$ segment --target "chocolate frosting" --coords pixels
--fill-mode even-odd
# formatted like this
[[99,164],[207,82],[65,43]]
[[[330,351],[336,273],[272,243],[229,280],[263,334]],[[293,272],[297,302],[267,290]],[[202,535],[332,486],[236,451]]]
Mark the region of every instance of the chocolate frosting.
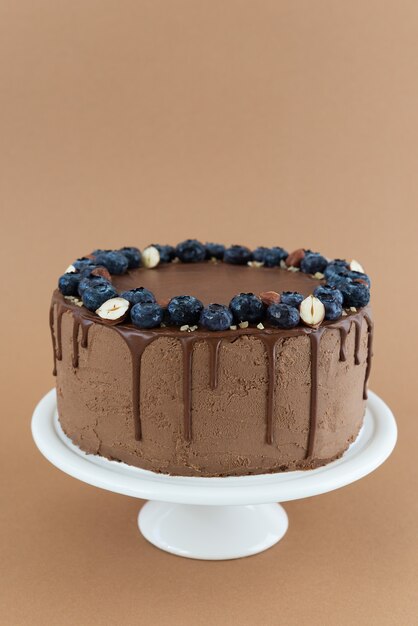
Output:
[[[367,307],[333,322],[325,322],[318,330],[302,326],[287,330],[276,329],[267,327],[263,329],[251,328],[212,332],[200,328],[192,333],[183,332],[174,327],[149,330],[141,330],[128,323],[111,326],[113,330],[121,336],[130,350],[132,362],[132,396],[135,438],[139,441],[142,436],[140,409],[140,377],[142,356],[147,346],[157,339],[163,337],[173,338],[180,342],[183,354],[183,436],[185,441],[191,441],[193,436],[192,403],[192,363],[194,346],[199,342],[206,342],[209,347],[209,383],[212,390],[216,389],[218,377],[218,354],[222,342],[232,342],[238,337],[248,335],[255,336],[263,342],[268,360],[268,390],[265,437],[268,444],[273,444],[273,412],[275,388],[276,346],[279,339],[304,335],[309,335],[311,350],[311,379],[310,424],[306,460],[314,457],[318,406],[318,355],[321,338],[328,329],[338,329],[340,334],[340,361],[346,361],[346,339],[351,326],[355,326],[355,363],[359,364],[359,354],[362,323],[366,321],[368,329],[368,353],[363,395],[367,399],[367,383],[370,373],[372,352],[373,326],[369,308]],[[238,292],[286,291],[298,291],[306,296],[318,285],[319,281],[303,273],[274,269],[229,266],[225,264],[221,266],[209,262],[197,265],[174,264],[160,267],[157,271],[141,269],[130,271],[126,275],[114,277],[113,282],[119,292],[140,286],[144,286],[153,291],[160,302],[176,295],[187,294],[196,296],[206,304],[212,302],[226,303]],[[66,299],[57,290],[53,296],[50,317],[54,359],[54,374],[56,374],[56,361],[62,359],[61,323],[64,312],[71,311],[73,318],[73,346],[72,363],[74,368],[78,368],[79,348],[87,348],[89,328],[94,324],[109,325],[96,315]],[[79,347],[79,331],[81,327],[81,338]]]

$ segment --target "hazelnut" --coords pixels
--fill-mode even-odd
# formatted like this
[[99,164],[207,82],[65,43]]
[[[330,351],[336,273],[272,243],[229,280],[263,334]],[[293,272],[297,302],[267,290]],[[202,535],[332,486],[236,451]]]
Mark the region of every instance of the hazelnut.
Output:
[[142,265],[146,268],[151,269],[157,267],[160,261],[160,256],[159,252],[157,248],[153,246],[149,246],[143,250],[142,255]]
[[95,312],[100,317],[111,324],[116,324],[122,322],[126,317],[130,305],[129,301],[125,299],[120,297],[115,297],[117,298],[112,298],[103,303]]
[[312,295],[310,295],[301,302],[300,307],[300,316],[305,325],[315,328],[321,324],[325,317],[325,308],[323,303],[319,299]]
[[277,292],[273,291],[267,291],[259,294],[259,296],[262,301],[266,306],[270,306],[272,304],[278,304],[280,301],[280,296]]
[[300,248],[292,252],[288,255],[286,259],[286,263],[287,267],[299,267],[302,259],[304,258],[305,254],[305,253],[304,249]]

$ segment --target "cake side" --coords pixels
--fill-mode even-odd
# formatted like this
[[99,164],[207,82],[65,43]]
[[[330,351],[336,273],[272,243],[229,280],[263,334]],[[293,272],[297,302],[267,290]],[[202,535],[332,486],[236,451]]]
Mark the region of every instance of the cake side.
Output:
[[[64,431],[81,449],[153,471],[182,475],[219,476],[263,473],[316,467],[340,456],[357,435],[362,423],[365,408],[364,391],[369,362],[370,312],[368,308],[319,329],[263,330],[251,328],[223,333],[194,332],[192,337],[176,330],[140,331],[139,336],[143,344],[139,376],[134,376],[132,354],[122,327],[109,327],[86,316],[83,310],[55,293],[52,325],[59,340],[57,366],[57,390],[59,418]],[[140,422],[140,438],[138,438],[138,418]],[[132,404],[137,400],[139,410]]]

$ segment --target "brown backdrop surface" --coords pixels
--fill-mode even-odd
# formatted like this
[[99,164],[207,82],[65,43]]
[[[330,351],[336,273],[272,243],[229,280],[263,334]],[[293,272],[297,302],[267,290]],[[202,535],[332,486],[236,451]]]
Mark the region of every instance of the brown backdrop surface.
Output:
[[[2,356],[0,360],[2,395],[0,623],[14,626],[95,624],[216,625],[238,624],[288,625],[417,624],[416,458],[417,424],[416,370],[418,301],[416,281],[418,126],[418,7],[416,2],[332,1],[168,0],[96,1],[0,1],[0,171],[2,299]],[[96,247],[143,246],[153,241],[174,243],[189,236],[234,243],[304,246],[335,256],[359,258],[373,278],[373,302],[376,321],[376,350],[371,385],[390,404],[398,419],[400,434],[397,450],[384,466],[364,480],[336,492],[286,505],[291,527],[284,541],[262,555],[239,561],[212,563],[187,561],[158,551],[142,539],[135,525],[139,502],[79,483],[50,466],[35,449],[30,436],[30,416],[35,403],[53,384],[47,314],[50,295],[59,274],[76,257]]]

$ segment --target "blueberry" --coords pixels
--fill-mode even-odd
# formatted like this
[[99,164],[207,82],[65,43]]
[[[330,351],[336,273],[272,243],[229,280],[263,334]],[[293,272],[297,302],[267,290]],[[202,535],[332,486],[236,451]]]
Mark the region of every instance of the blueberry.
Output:
[[135,247],[124,247],[119,250],[120,254],[121,253],[127,258],[128,262],[128,269],[132,269],[140,267],[141,257],[141,253],[139,249]]
[[303,300],[304,300],[304,296],[298,292],[285,291],[281,293],[280,298],[280,303],[285,304],[292,307],[298,308]]
[[248,263],[252,258],[252,253],[247,247],[239,245],[233,245],[225,250],[223,258],[224,262],[231,264],[240,265],[244,265]]
[[168,263],[172,261],[176,256],[176,250],[173,246],[169,245],[151,244],[154,247],[159,251],[160,257],[160,262],[163,263]]
[[82,257],[73,262],[73,264],[74,268],[80,272],[90,267],[93,268],[96,266],[96,262],[94,260],[86,258],[87,257]]
[[259,247],[252,252],[252,257],[255,261],[262,262],[267,267],[275,267],[279,266],[281,261],[288,257],[288,252],[284,249],[280,247],[264,248],[266,247]]
[[327,285],[321,285],[316,287],[313,293],[313,295],[317,297],[320,301],[327,300],[334,300],[342,305],[343,303],[343,296],[340,290],[334,287]]
[[96,264],[102,265],[108,269],[111,274],[118,275],[124,274],[127,271],[129,262],[126,256],[120,252],[116,251],[108,251],[104,252],[99,252],[95,257]]
[[355,271],[350,271],[349,270],[348,275],[352,280],[354,283],[358,280],[366,282],[369,287],[371,286],[371,281],[368,275],[364,273]]
[[343,309],[341,303],[336,300],[330,297],[328,298],[320,298],[324,306],[325,310],[325,320],[335,320],[340,318],[342,314]]
[[78,287],[78,293],[81,297],[85,290],[91,287],[98,285],[103,285],[110,284],[108,280],[100,276],[91,276],[89,277],[83,277],[80,281]]
[[202,311],[199,322],[203,326],[212,331],[223,331],[228,329],[233,323],[233,316],[229,308],[224,305],[216,304],[210,304]]
[[264,306],[260,298],[252,293],[241,293],[233,298],[230,303],[229,306],[236,321],[238,323],[245,321],[252,323],[258,323],[264,318]]
[[203,303],[196,298],[192,296],[185,295],[172,298],[167,307],[170,321],[172,324],[180,326],[185,325],[194,325],[198,323],[200,315],[203,309]]
[[332,274],[337,273],[343,270],[348,270],[349,266],[349,265],[346,260],[339,259],[335,259],[331,261],[327,264],[327,265],[323,272],[326,278],[329,278]]
[[301,261],[300,268],[302,272],[310,274],[314,274],[318,272],[322,273],[325,269],[328,263],[327,259],[318,253],[309,251],[306,251],[305,255]]
[[352,282],[352,279],[350,278],[348,270],[344,269],[335,272],[328,275],[327,280],[327,285],[333,287],[340,289],[346,284]]
[[113,286],[108,282],[104,284],[95,284],[85,289],[82,294],[82,300],[85,307],[91,311],[95,311],[106,301],[112,298],[117,297],[117,292]]
[[255,261],[264,263],[266,255],[269,250],[269,248],[261,246],[255,249],[252,253],[252,257]]
[[354,282],[347,282],[339,288],[342,292],[344,299],[344,306],[349,307],[354,306],[352,307],[360,308],[365,306],[369,303],[370,297],[370,290],[368,286],[362,283]]
[[298,309],[293,306],[281,303],[270,305],[267,310],[267,318],[271,325],[279,328],[288,329],[292,328],[298,325],[300,320],[300,315]]
[[217,258],[215,259],[222,260],[224,255],[225,250],[225,246],[221,244],[213,243],[206,243],[205,248],[206,246],[206,259]]
[[154,302],[139,302],[132,307],[130,312],[132,323],[139,328],[148,329],[158,327],[161,323],[163,319],[163,310],[161,306]]
[[59,278],[58,285],[59,291],[65,296],[78,296],[78,286],[81,278],[79,273],[71,273],[66,273]]
[[121,297],[129,301],[133,305],[140,303],[155,303],[156,301],[155,297],[153,293],[147,289],[143,287],[136,288],[126,291],[121,294]]
[[176,248],[176,255],[181,261],[185,263],[189,263],[203,261],[206,256],[206,249],[204,245],[200,242],[194,239],[189,239],[178,244]]

